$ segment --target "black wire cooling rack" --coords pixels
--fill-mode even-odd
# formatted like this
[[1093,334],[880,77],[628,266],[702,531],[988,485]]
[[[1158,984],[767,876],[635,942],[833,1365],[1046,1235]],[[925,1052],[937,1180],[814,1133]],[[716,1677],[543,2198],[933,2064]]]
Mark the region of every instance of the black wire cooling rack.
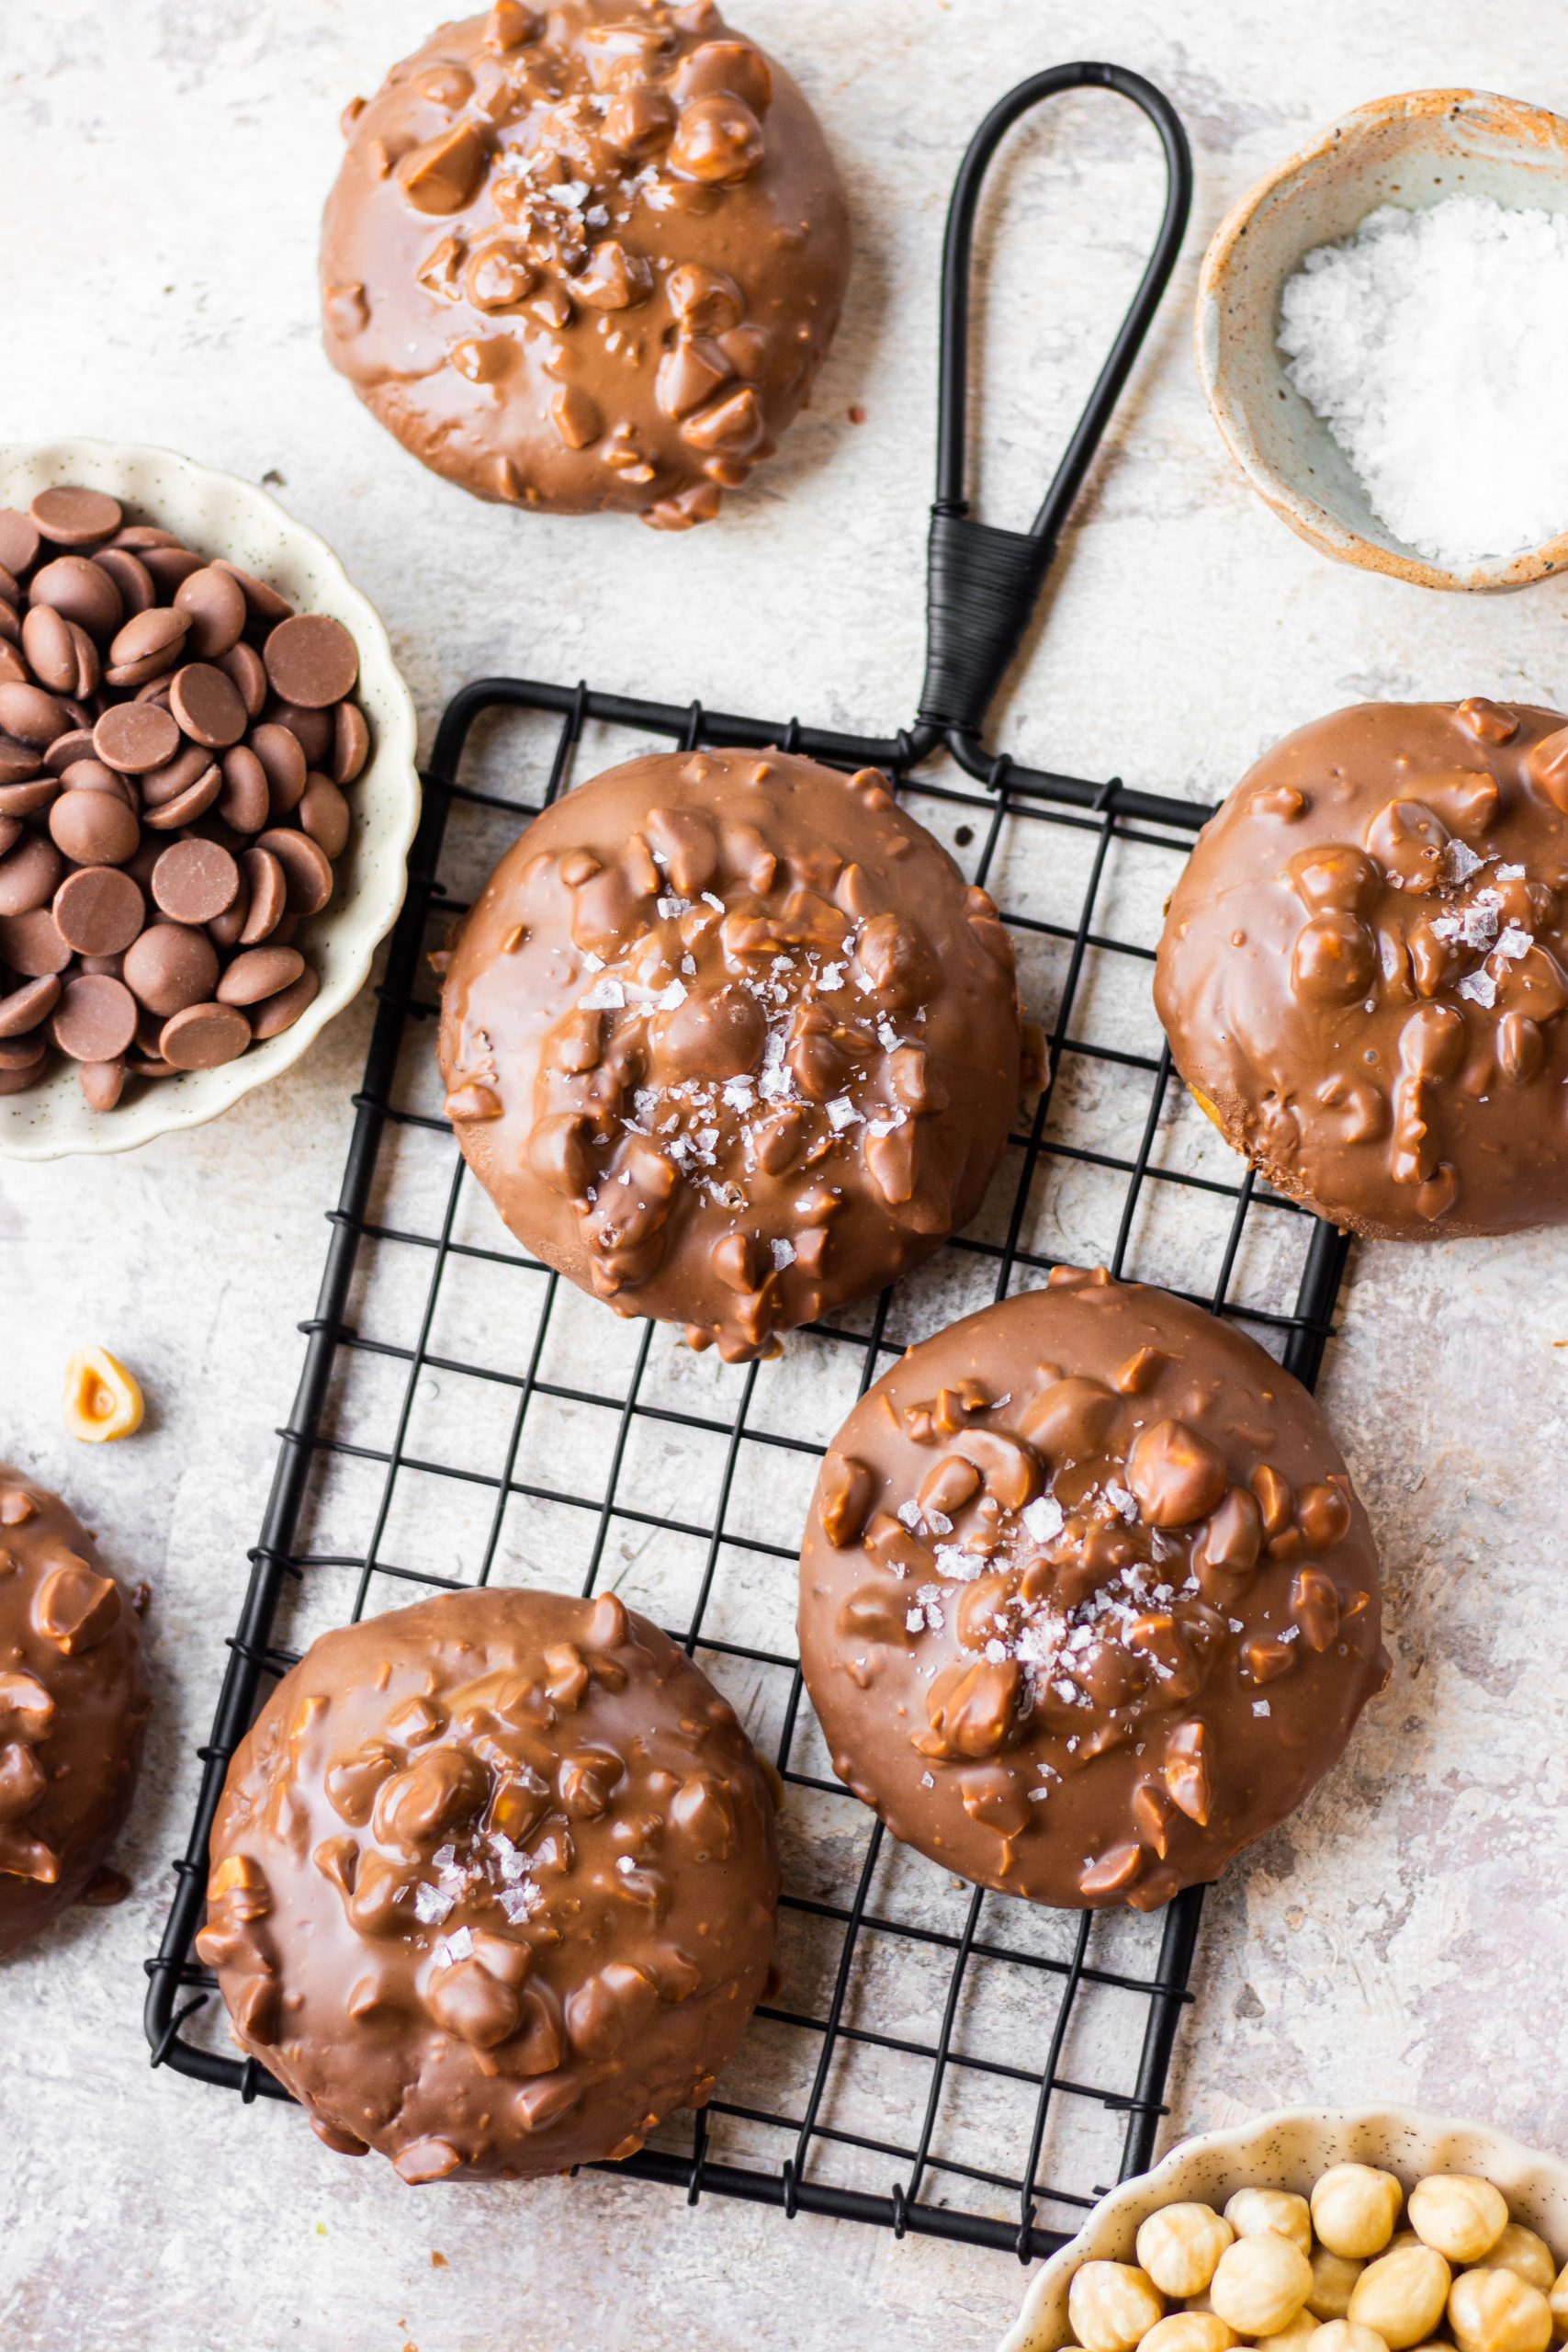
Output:
[[[665,1624],[731,1696],[786,1787],[780,1980],[711,2105],[615,2170],[675,2186],[1013,2250],[1025,2260],[1062,2242],[1107,2182],[1147,2165],[1197,1935],[1201,1893],[1187,1892],[1158,1915],[1054,1913],[969,1887],[898,1846],[833,1777],[800,1679],[794,1640],[795,1539],[819,1458],[848,1406],[913,1339],[1070,1261],[1156,1281],[1248,1325],[1304,1381],[1315,1378],[1345,1261],[1342,1237],[1244,1174],[1172,1078],[1147,987],[1163,904],[1206,808],[1187,801],[1019,765],[983,747],[983,711],[1026,623],[1066,514],[1164,289],[1187,216],[1190,174],[1181,126],[1156,90],[1119,68],[1085,63],[1034,76],[1001,101],[977,132],[957,181],[944,253],[939,485],[931,528],[929,662],[917,727],[890,741],[502,677],[461,690],[441,719],[404,910],[393,937],[315,1316],[204,1764],[198,1805],[146,2006],[154,2064],[255,2097],[287,2097],[269,2074],[223,2049],[213,1981],[190,1949],[203,1916],[209,1835],[230,1758],[268,1691],[318,1630],[441,1589],[490,1580],[615,1589]],[[997,898],[1014,933],[1026,1003],[1045,1020],[1048,1075],[979,1218],[929,1266],[864,1308],[809,1328],[774,1363],[736,1366],[688,1353],[663,1327],[620,1321],[514,1247],[468,1175],[440,1107],[432,1046],[437,991],[426,960],[523,821],[571,781],[647,744],[777,746],[845,767],[883,766],[913,810]],[[963,492],[969,252],[983,175],[1007,129],[1041,98],[1081,85],[1118,90],[1154,122],[1168,158],[1167,213],[1137,295],[1032,529],[1010,534],[973,521]]]

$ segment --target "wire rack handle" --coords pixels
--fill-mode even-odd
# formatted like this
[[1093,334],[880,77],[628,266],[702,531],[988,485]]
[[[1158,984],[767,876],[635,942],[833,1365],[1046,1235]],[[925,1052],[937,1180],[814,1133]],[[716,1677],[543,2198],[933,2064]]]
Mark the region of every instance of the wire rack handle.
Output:
[[[1055,552],[1060,534],[1165,291],[1187,223],[1191,194],[1191,155],[1180,120],[1164,95],[1143,76],[1111,63],[1083,62],[1045,70],[1019,84],[990,110],[968,147],[955,183],[945,231],[941,305],[937,483],[929,539],[927,665],[919,714],[920,724],[946,735],[977,740],[990,702],[1023,636]],[[1078,88],[1107,88],[1136,105],[1158,132],[1166,158],[1168,191],[1159,232],[1129,308],[1034,519],[1026,533],[988,526],[971,516],[964,482],[968,397],[968,343],[974,229],[985,178],[1005,135],[1022,116],[1047,98]]]

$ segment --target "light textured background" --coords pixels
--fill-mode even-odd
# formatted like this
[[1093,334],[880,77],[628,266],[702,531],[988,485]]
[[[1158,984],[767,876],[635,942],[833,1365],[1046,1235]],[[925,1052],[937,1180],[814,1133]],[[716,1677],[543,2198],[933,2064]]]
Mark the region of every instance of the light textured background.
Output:
[[[1360,695],[1564,696],[1568,582],[1485,605],[1445,600],[1325,564],[1293,539],[1231,476],[1195,390],[1186,329],[1198,254],[1231,198],[1340,110],[1390,90],[1472,82],[1568,108],[1568,20],[1527,0],[1320,0],[1309,10],[1242,0],[750,0],[741,21],[791,61],[821,110],[852,186],[860,259],[847,321],[812,410],[759,487],[714,529],[672,540],[616,522],[528,519],[468,503],[402,458],[323,365],[313,329],[313,225],[336,155],[336,112],[427,30],[427,0],[125,0],[108,16],[72,0],[0,7],[0,430],[18,439],[76,432],[158,440],[260,480],[327,535],[384,612],[426,720],[460,679],[502,666],[882,729],[908,718],[918,687],[936,256],[948,183],[973,121],[1024,70],[1088,52],[1141,67],[1176,97],[1195,142],[1199,194],[1178,283],[1086,498],[996,731],[1013,750],[1087,773],[1217,796],[1277,733]],[[28,2350],[332,2352],[717,2352],[745,2346],[984,2346],[1001,2331],[1021,2286],[1008,2260],[706,2201],[694,2215],[660,2191],[601,2180],[412,2199],[382,2167],[329,2158],[292,2117],[146,2074],[139,1962],[155,1941],[209,1714],[314,1288],[368,1020],[363,1004],[290,1076],[216,1127],[118,1161],[0,1170],[0,1445],[68,1489],[127,1568],[152,1579],[158,1719],[128,1859],[136,1894],[0,1969],[0,2323]],[[1560,1702],[1568,1520],[1562,1476],[1568,1314],[1558,1240],[1359,1253],[1324,1393],[1384,1544],[1398,1673],[1342,1772],[1213,1900],[1173,2092],[1177,2126],[1202,2126],[1286,2099],[1404,2098],[1504,2124],[1547,2146],[1568,2139],[1567,1926],[1558,1896],[1568,1804]],[[1021,144],[992,219],[1006,242],[987,304],[988,514],[1022,519],[1155,214],[1149,137],[1112,99],[1072,102]],[[121,1351],[145,1375],[152,1413],[136,1442],[97,1454],[68,1447],[57,1414],[63,1358],[90,1340]]]

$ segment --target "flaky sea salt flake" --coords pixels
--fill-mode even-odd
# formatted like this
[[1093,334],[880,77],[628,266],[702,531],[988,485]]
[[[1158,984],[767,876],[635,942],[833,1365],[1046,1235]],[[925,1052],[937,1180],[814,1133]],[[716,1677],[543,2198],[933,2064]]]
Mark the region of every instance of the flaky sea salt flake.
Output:
[[1022,1524],[1028,1532],[1037,1543],[1047,1543],[1060,1533],[1065,1524],[1065,1513],[1062,1506],[1054,1497],[1041,1496],[1026,1506],[1021,1514]]

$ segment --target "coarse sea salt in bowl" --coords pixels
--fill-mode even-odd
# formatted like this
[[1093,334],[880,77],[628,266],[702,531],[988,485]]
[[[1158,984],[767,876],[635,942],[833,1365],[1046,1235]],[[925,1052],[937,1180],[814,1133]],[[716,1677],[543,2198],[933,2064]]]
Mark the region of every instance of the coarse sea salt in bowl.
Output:
[[[1254,187],[1231,211],[1216,232],[1202,264],[1196,316],[1197,363],[1211,409],[1234,458],[1256,491],[1303,538],[1338,560],[1428,587],[1466,590],[1510,589],[1568,569],[1568,514],[1543,467],[1539,544],[1517,546],[1521,501],[1517,463],[1512,466],[1514,496],[1497,499],[1500,538],[1517,544],[1474,552],[1465,539],[1474,539],[1474,515],[1461,516],[1457,499],[1451,526],[1425,534],[1426,547],[1397,536],[1375,507],[1343,447],[1293,381],[1280,341],[1283,295],[1307,255],[1349,239],[1382,207],[1426,211],[1458,197],[1482,199],[1495,250],[1499,229],[1492,209],[1568,219],[1568,119],[1505,96],[1468,89],[1417,92],[1371,102],[1344,118]],[[1444,440],[1440,405],[1413,393],[1409,413],[1363,418],[1364,441],[1380,445],[1379,487],[1386,503],[1423,512],[1419,494],[1388,501],[1400,488],[1452,474],[1451,451]],[[1541,444],[1550,443],[1549,417],[1562,420],[1561,380],[1543,345],[1533,366],[1528,328],[1532,322],[1551,345],[1565,330],[1556,315],[1518,322],[1518,349],[1498,346],[1493,371],[1499,405],[1492,419],[1495,435],[1511,399],[1540,403]],[[1484,370],[1489,355],[1473,339],[1477,305],[1465,307],[1461,267],[1450,270],[1455,366]],[[1438,275],[1467,241],[1442,235],[1435,221],[1401,242],[1411,270]],[[1520,253],[1540,256],[1550,283],[1551,246],[1567,233],[1537,222],[1532,244],[1516,221],[1503,227],[1505,266],[1517,271]],[[1568,497],[1568,432],[1559,432],[1559,478]],[[1447,341],[1424,298],[1427,332]],[[1325,326],[1325,303],[1314,305],[1320,334]],[[1467,454],[1472,468],[1481,455],[1473,436]],[[1332,373],[1333,352],[1316,374]],[[1568,245],[1559,266],[1568,278]]]

